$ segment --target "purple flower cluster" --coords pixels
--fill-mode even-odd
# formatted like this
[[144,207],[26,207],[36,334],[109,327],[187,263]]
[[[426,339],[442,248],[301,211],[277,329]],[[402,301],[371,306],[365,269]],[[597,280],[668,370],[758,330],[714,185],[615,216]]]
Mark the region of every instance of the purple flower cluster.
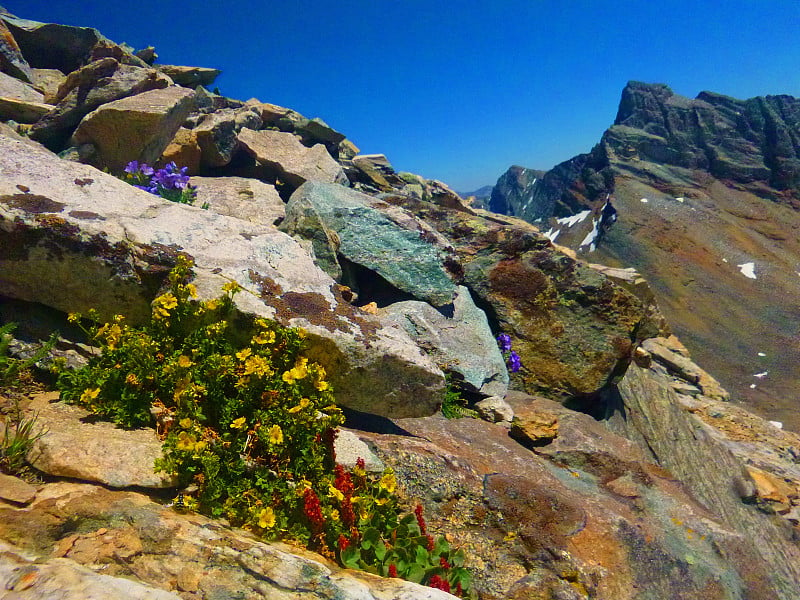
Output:
[[136,187],[150,193],[178,203],[193,204],[196,198],[196,188],[189,184],[188,167],[183,167],[179,169],[174,162],[170,162],[161,169],[156,170],[147,164],[132,160],[124,169],[125,173],[124,179]]
[[500,349],[506,359],[507,366],[510,372],[515,373],[519,371],[521,367],[521,360],[518,354],[512,350],[511,337],[507,334],[499,334],[496,339]]

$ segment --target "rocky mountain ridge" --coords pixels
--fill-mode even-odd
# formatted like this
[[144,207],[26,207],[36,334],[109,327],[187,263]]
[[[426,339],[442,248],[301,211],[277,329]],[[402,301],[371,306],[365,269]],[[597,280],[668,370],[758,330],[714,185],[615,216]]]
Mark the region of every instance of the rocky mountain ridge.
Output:
[[[65,317],[95,307],[104,318],[123,313],[132,324],[144,321],[180,254],[193,258],[195,289],[201,301],[217,297],[221,287],[234,281],[245,291],[235,297],[239,319],[262,317],[307,330],[307,356],[325,367],[339,404],[349,409],[348,426],[337,437],[336,458],[349,467],[360,457],[373,469],[392,466],[407,507],[423,505],[431,528],[465,550],[476,596],[483,599],[794,598],[800,579],[797,531],[800,520],[799,438],[726,402],[727,394],[669,333],[646,282],[633,270],[584,262],[557,248],[532,224],[472,208],[442,183],[395,171],[384,155],[360,155],[354,144],[322,122],[254,98],[245,102],[209,93],[214,69],[156,65],[152,48],[133,53],[89,29],[26,21],[0,11],[0,120],[0,291],[0,317],[20,323],[19,353],[56,328],[63,332],[56,352],[79,363],[88,343]],[[85,411],[46,394],[23,399],[23,410],[42,419],[48,430],[27,457],[43,476],[34,486],[13,477],[0,477],[0,580],[8,598],[184,598],[308,598],[369,599],[454,597],[441,590],[340,568],[326,558],[164,505],[179,491],[152,470],[161,445],[155,429],[126,431],[89,419]],[[133,160],[186,165],[199,195],[195,206],[172,203],[104,172]],[[483,418],[447,420],[437,413],[447,387],[445,375]],[[508,334],[523,366],[509,370],[494,339]],[[48,48],[72,48],[72,62],[48,58]]]
[[739,100],[706,91],[691,99],[676,95],[666,85],[631,82],[625,87],[615,121],[592,151],[562,163],[541,177],[523,197],[501,185],[513,172],[515,178],[526,172],[514,167],[502,177],[494,193],[510,199],[509,212],[542,225],[550,238],[607,265],[636,267],[654,288],[658,302],[676,332],[736,397],[767,417],[800,431],[795,399],[800,383],[794,366],[798,357],[798,313],[787,298],[797,297],[800,256],[796,232],[800,226],[798,168],[800,152],[800,100],[787,96],[770,96]]

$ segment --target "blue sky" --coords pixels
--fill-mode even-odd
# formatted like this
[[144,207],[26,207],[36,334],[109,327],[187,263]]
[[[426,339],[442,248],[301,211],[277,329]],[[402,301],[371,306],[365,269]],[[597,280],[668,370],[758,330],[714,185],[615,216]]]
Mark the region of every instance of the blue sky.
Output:
[[444,181],[461,192],[493,183],[512,163],[543,170],[591,148],[614,119],[622,88],[629,79],[665,83],[678,93],[692,97],[704,89],[742,98],[770,94],[800,95],[800,2],[790,0],[706,2],[678,1],[440,1],[436,0],[264,1],[231,2],[152,0],[118,3],[101,0],[0,0],[6,10],[28,19],[95,27],[110,39],[139,47],[155,45],[161,62],[222,68],[217,84],[224,95],[245,100],[251,97],[293,108],[309,117],[319,116],[354,141],[365,153],[385,153],[396,168]]

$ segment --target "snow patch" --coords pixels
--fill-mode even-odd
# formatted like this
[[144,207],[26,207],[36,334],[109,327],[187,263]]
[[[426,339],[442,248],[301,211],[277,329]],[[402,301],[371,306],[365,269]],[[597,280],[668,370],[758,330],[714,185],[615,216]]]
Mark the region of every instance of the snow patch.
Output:
[[744,263],[736,266],[740,268],[741,273],[746,277],[752,279],[757,279],[755,272],[755,266],[753,262]]
[[762,379],[768,375],[768,371],[763,371],[765,372],[757,373],[752,376],[760,379]]
[[593,228],[586,236],[579,246],[581,248],[585,246],[589,246],[589,252],[593,252],[596,248],[596,241],[599,234],[599,229],[600,219],[593,219]]
[[640,202],[644,203],[648,203],[650,201],[646,198],[642,198],[641,197]]
[[766,355],[766,354],[762,352],[758,352],[757,355],[760,357],[765,357]]
[[685,200],[685,198],[683,197],[677,197],[674,199],[678,202],[683,203]]
[[769,423],[778,429],[783,429],[783,424],[782,422],[774,421],[768,421]]
[[571,216],[557,219],[558,223],[567,227],[571,227],[577,224],[582,222],[591,214],[591,210],[586,210]]
[[756,384],[751,384],[750,387],[750,389],[755,389],[757,387]]
[[721,260],[725,263],[728,263],[728,260],[725,258],[724,258]]
[[557,230],[551,227],[547,232],[543,233],[544,236],[548,238],[551,242],[555,242],[556,238],[557,238],[561,231],[560,229]]

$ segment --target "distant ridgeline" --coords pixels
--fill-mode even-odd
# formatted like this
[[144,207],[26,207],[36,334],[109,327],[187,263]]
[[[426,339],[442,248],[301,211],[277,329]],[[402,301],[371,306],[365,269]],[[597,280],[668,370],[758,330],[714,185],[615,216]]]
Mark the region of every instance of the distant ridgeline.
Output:
[[[579,155],[545,173],[514,165],[499,178],[489,201],[489,209],[535,222],[552,241],[589,255],[592,261],[638,269],[656,290],[661,308],[691,350],[720,377],[727,388],[756,403],[767,404],[765,396],[779,402],[774,416],[783,418],[787,401],[800,387],[800,380],[791,365],[800,352],[795,341],[797,317],[787,306],[786,297],[797,297],[800,267],[800,248],[797,243],[800,212],[800,99],[785,94],[740,100],[706,91],[691,99],[675,94],[667,85],[629,82],[623,91],[616,119],[591,152]],[[759,353],[775,357],[772,365],[752,364]],[[752,379],[767,369],[769,377]]]

